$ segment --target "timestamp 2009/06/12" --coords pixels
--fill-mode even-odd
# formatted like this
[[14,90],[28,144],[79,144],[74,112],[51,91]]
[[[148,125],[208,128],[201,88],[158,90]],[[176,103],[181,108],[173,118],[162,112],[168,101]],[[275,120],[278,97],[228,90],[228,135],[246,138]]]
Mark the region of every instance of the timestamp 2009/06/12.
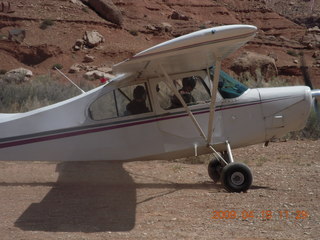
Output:
[[306,219],[309,217],[309,213],[307,211],[303,210],[297,210],[293,211],[285,210],[262,210],[258,211],[250,210],[234,211],[236,210],[214,210],[216,211],[212,211],[212,215],[211,219],[217,220],[220,219],[240,219],[245,220],[254,219],[269,220],[273,219],[284,220],[288,219],[301,220]]

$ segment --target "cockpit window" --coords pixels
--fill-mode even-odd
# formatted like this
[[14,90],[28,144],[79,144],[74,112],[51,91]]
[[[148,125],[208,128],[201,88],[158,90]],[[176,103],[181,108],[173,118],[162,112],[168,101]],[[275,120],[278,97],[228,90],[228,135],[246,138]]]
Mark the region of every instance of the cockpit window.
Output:
[[223,98],[233,98],[238,97],[244,93],[248,88],[246,86],[234,79],[223,71],[220,71],[220,76],[219,80],[218,89],[220,93]]
[[[203,79],[199,76],[189,76],[191,77],[186,77],[179,79],[175,79],[173,83],[177,89],[183,99],[188,106],[192,105],[203,104],[210,101],[209,89]],[[157,90],[158,100],[162,108],[166,110],[171,109],[180,108],[183,106],[179,99],[175,95],[173,91],[162,81],[157,84]]]
[[[238,81],[236,80],[226,73],[222,71],[220,71],[220,74],[218,86],[218,90],[222,97],[226,99],[235,98],[241,96],[248,88],[244,85]],[[210,72],[211,78],[213,78],[214,71],[212,68]]]

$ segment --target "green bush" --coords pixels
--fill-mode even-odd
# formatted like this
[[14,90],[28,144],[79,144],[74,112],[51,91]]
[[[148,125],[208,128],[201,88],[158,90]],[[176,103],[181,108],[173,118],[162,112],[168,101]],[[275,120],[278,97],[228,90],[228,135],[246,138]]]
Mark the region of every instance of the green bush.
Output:
[[297,57],[299,56],[299,52],[298,54],[297,52],[293,50],[289,50],[288,49],[287,54],[292,56]]
[[136,30],[130,30],[129,33],[134,36],[138,36],[138,31]]
[[40,25],[40,28],[43,30],[47,29],[48,27],[54,25],[54,21],[51,19],[45,19],[45,21],[44,19]]
[[56,65],[55,63],[52,67],[53,70],[59,69],[59,70],[63,69],[63,65],[58,63]]

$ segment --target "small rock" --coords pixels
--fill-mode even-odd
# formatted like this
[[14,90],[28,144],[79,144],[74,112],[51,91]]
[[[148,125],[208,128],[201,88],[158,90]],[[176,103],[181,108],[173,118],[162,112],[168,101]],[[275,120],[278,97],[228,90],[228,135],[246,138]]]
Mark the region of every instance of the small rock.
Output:
[[84,36],[83,38],[85,42],[85,45],[91,48],[98,46],[101,43],[105,42],[105,39],[98,31],[94,30],[92,31],[86,31]]
[[173,29],[172,25],[166,22],[162,22],[161,24],[164,29],[165,32],[171,32]]
[[156,31],[156,27],[151,24],[149,24],[145,26],[147,30]]
[[106,67],[100,67],[98,68],[97,69],[97,70],[105,73],[112,73],[112,68]]
[[316,59],[320,59],[320,51],[315,51],[312,56],[312,57]]
[[83,62],[88,63],[95,61],[94,60],[94,56],[89,55],[85,55]]
[[19,43],[22,43],[24,40],[26,36],[26,31],[23,29],[11,29],[13,30],[9,30],[9,34],[8,38],[11,42],[12,41]]
[[173,13],[168,17],[175,20],[181,20],[188,21],[190,18],[189,17],[179,13],[177,11],[173,11]]
[[69,70],[69,73],[77,73],[81,71],[81,65],[77,64],[75,64],[71,66]]
[[82,49],[85,43],[86,42],[82,39],[77,39],[74,46],[73,47],[74,50],[78,50]]

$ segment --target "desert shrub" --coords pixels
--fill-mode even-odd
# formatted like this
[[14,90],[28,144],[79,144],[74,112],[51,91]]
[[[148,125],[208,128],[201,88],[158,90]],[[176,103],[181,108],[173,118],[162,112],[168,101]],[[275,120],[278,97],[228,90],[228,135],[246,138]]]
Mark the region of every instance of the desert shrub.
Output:
[[21,73],[13,73],[15,74],[9,73],[11,74],[6,74],[2,75],[0,79],[2,82],[9,83],[13,83],[18,84],[24,82],[25,82],[26,78],[25,74]]
[[299,56],[299,52],[298,54],[297,52],[293,50],[289,50],[288,49],[287,54],[292,56],[297,57]]
[[54,21],[51,19],[46,19],[42,21],[40,25],[40,28],[43,30],[47,29],[48,27],[54,25]]
[[[25,82],[18,85],[14,83],[10,83],[0,82],[0,113],[9,113],[30,111],[31,110],[65,100],[74,96],[79,95],[79,90],[74,87],[71,83],[67,82],[62,82],[56,79],[53,79],[45,74],[44,76],[40,76],[28,82]],[[86,82],[81,82],[79,86],[85,90],[91,89],[95,86]]]
[[284,138],[287,139],[293,139],[297,140],[304,139],[312,139],[317,140],[315,139],[320,139],[320,119],[318,119],[318,117],[315,111],[313,110],[310,115],[307,121],[305,128],[299,131],[292,132],[287,134]]
[[61,70],[62,68],[63,70],[63,65],[58,63],[56,65],[55,63],[52,67],[52,69],[56,70],[57,69]]
[[129,33],[134,36],[138,36],[138,31],[136,30],[130,30]]
[[89,13],[89,11],[87,7],[82,7],[81,10],[86,13]]

